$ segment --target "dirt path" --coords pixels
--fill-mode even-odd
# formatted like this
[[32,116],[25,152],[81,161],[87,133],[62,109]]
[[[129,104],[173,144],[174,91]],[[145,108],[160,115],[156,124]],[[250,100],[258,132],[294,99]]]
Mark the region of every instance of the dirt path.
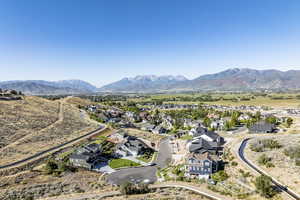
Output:
[[64,118],[64,104],[65,100],[64,99],[59,101],[59,107],[58,118],[55,122],[44,128],[36,132],[30,133],[32,134],[27,134],[27,135],[19,139],[12,143],[11,143],[0,149],[0,153],[8,148],[13,147],[25,141],[29,138],[36,135],[39,135],[40,132],[47,131],[47,130],[52,128],[57,124],[62,122]]

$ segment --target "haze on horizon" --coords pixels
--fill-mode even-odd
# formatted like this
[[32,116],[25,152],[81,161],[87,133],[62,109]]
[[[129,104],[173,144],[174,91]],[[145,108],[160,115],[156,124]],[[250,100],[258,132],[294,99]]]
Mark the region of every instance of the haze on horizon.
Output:
[[108,1],[53,0],[47,1],[29,0],[25,1],[11,0],[2,0],[0,8],[0,58],[1,80],[50,80],[79,79],[87,81],[99,86],[127,77],[150,74],[161,75],[183,75],[190,79],[209,73],[215,73],[230,68],[276,69],[281,70],[300,69],[300,25],[300,1],[294,0],[287,1],[281,0],[248,0],[244,1],[234,0],[191,0],[187,2],[178,0],[152,1],[141,0],[121,1],[112,0]]

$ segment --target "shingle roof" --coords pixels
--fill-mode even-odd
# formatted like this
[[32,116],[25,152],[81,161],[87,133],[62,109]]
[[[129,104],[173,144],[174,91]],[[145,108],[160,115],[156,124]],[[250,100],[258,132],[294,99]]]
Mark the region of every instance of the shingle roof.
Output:
[[218,144],[215,142],[211,142],[204,140],[206,139],[200,138],[192,141],[190,147],[189,145],[189,150],[190,152],[194,152],[201,149],[205,149],[208,150],[218,148]]
[[207,159],[213,161],[218,160],[218,157],[214,155],[212,155],[208,152],[206,152],[201,154],[197,153],[192,153],[188,154],[188,159],[193,158],[197,160],[205,160]]
[[273,131],[275,129],[275,125],[272,124],[264,121],[261,121],[256,123],[250,127],[250,131],[258,132],[262,132]]

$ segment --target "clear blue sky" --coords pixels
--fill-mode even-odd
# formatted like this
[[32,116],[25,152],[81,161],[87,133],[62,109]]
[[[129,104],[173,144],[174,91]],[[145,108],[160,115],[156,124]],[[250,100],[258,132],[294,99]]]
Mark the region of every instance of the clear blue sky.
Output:
[[202,74],[217,72],[228,68],[239,67],[246,67],[260,69],[272,68],[281,70],[300,69],[300,0],[294,0],[125,0],[0,0],[0,63],[1,73],[0,80],[33,79],[58,80],[65,79],[80,79],[88,81],[98,86],[129,76],[149,74],[163,75],[170,74],[174,75],[181,74],[189,78],[194,78]]

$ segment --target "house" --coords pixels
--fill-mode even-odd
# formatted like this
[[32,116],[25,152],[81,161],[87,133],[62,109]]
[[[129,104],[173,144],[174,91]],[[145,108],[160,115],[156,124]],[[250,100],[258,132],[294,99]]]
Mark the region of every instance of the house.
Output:
[[145,123],[141,126],[141,130],[152,132],[155,128],[155,125],[149,123]]
[[151,117],[149,113],[147,112],[142,112],[139,114],[139,118],[140,117],[142,121],[147,122],[145,121],[150,121],[151,119]]
[[203,133],[207,131],[207,129],[203,127],[199,126],[193,128],[189,131],[189,135],[193,136],[194,137],[198,136]]
[[94,105],[90,105],[87,107],[88,111],[92,112],[96,112],[97,111],[97,107]]
[[115,153],[117,157],[135,156],[142,155],[146,152],[149,151],[153,151],[153,149],[149,147],[142,141],[134,136],[133,136],[128,135],[124,136],[126,140],[124,142],[117,144]]
[[131,122],[136,122],[141,120],[140,116],[136,114],[133,112],[127,111],[125,114],[126,119],[130,121]]
[[167,130],[163,127],[160,125],[156,126],[152,131],[153,133],[158,134],[166,134],[167,132]]
[[167,115],[168,116],[164,115],[160,118],[162,118],[162,124],[166,129],[171,130],[173,127],[174,119],[173,121],[172,117]]
[[187,148],[190,153],[198,153],[200,154],[208,152],[216,155],[220,154],[223,149],[223,147],[216,142],[214,142],[208,141],[202,138],[197,138],[193,140],[192,140],[187,143]]
[[225,142],[224,138],[218,135],[216,132],[210,131],[205,128],[198,126],[197,128],[193,128],[189,133],[189,135],[193,136],[195,138],[202,138],[210,142],[215,142],[220,145],[223,145]]
[[250,116],[246,114],[243,114],[239,116],[238,119],[240,121],[245,121],[250,119]]
[[193,153],[188,154],[186,161],[185,170],[185,176],[193,178],[204,179],[209,179],[210,177],[213,173],[218,171],[219,164],[219,160],[217,156],[213,155],[212,155],[207,152],[203,154]]
[[252,133],[271,133],[275,132],[276,128],[275,125],[264,121],[259,121],[261,122],[258,122],[254,124],[249,128],[249,132]]
[[76,167],[80,167],[85,168],[90,170],[94,169],[97,163],[106,161],[106,159],[101,156],[101,146],[97,144],[93,143],[91,144],[90,144],[78,149],[76,152],[71,155],[70,154],[69,160],[72,165]]

